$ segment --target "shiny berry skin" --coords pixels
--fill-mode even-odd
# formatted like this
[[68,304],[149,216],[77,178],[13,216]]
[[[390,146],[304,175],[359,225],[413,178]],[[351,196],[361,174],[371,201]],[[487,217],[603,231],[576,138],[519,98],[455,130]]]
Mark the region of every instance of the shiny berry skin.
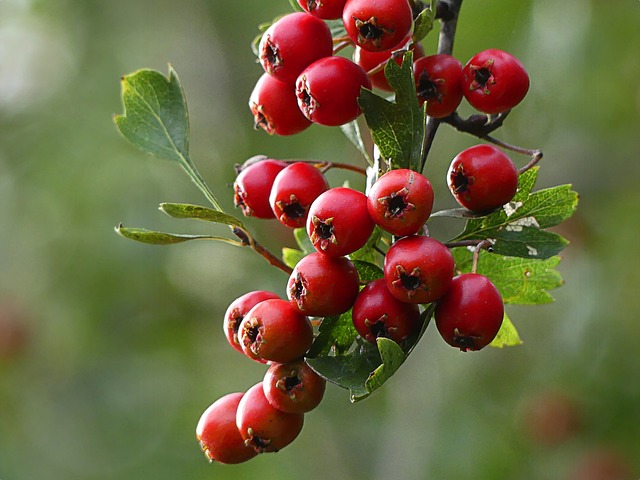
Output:
[[450,191],[461,206],[476,212],[486,212],[502,206],[512,200],[516,192],[518,184],[518,171],[509,157],[495,146],[483,144],[471,147],[458,154],[452,161],[447,174],[447,181]]
[[[249,311],[256,305],[264,300],[281,298],[273,292],[262,290],[258,290],[247,293],[239,297],[231,303],[225,312],[223,326],[225,336],[232,347],[239,352],[245,354],[238,339],[238,332],[241,322]],[[253,359],[260,361],[257,357]]]
[[302,429],[304,421],[304,415],[300,413],[287,413],[279,410],[271,405],[264,394],[263,383],[260,382],[249,389],[242,398],[238,406],[236,420],[237,427],[246,444],[259,453],[270,452],[276,452],[287,446],[298,436]]
[[352,317],[354,326],[362,338],[374,344],[377,338],[382,337],[389,338],[400,344],[409,337],[418,333],[421,326],[419,309],[417,305],[403,302],[394,297],[389,290],[384,279],[381,278],[368,283],[360,292],[353,308]]
[[392,294],[401,301],[409,303],[422,304],[433,302],[442,296],[448,289],[454,273],[455,266],[453,257],[448,248],[438,241],[429,237],[414,235],[402,238],[394,243],[387,252],[384,262],[384,276],[387,286]]
[[273,183],[278,173],[288,165],[284,162],[271,159],[266,159],[251,164],[242,170],[235,179],[233,187],[234,191],[234,205],[240,208],[245,216],[250,216],[258,218],[267,219],[274,218],[274,214],[269,203],[269,197]]
[[417,233],[426,222],[431,214],[434,200],[433,189],[428,179],[419,173],[408,169],[395,169],[384,174],[375,182],[368,194],[368,212],[375,223],[383,229],[397,236],[405,236]]
[[241,323],[238,332],[238,338],[245,353],[251,357],[255,356],[264,360],[282,363],[286,363],[300,358],[311,346],[313,339],[313,328],[308,318],[293,308],[289,301],[282,299],[270,299],[259,303],[249,311]]
[[196,437],[205,455],[210,462],[214,461],[225,464],[236,464],[244,462],[256,456],[258,452],[245,444],[245,440],[241,436],[236,423],[237,408],[244,394],[239,392],[225,395],[209,406],[199,419],[196,429]]
[[336,56],[321,59],[308,66],[300,75],[296,82],[296,94],[299,108],[307,119],[317,124],[328,126],[338,126],[349,122],[357,118],[362,113],[358,103],[361,88],[371,89],[371,83],[365,71],[359,66],[347,58]]
[[331,257],[315,251],[298,262],[289,278],[287,286],[287,295],[293,307],[305,315],[321,317],[341,314],[351,309],[359,291],[359,275],[353,263],[345,257]]
[[454,113],[461,102],[463,97],[461,79],[462,81],[462,64],[452,56],[445,54],[437,54],[420,58],[413,63],[414,77],[418,99],[421,106],[427,102],[427,115],[436,118],[442,118]]
[[286,15],[275,22],[264,32],[258,48],[260,62],[266,72],[282,82],[293,84],[298,76],[308,65],[321,58],[331,56],[333,52],[333,44],[331,32],[327,24],[318,17],[302,12],[297,12]]
[[329,189],[329,184],[323,173],[317,168],[311,164],[300,162],[296,162],[288,166],[278,174],[273,184],[269,199],[271,207],[276,217],[283,225],[293,228],[299,228],[305,226],[310,205],[320,194]]
[[522,101],[527,94],[530,84],[528,73],[520,61],[509,53],[495,49],[489,49],[479,53],[469,60],[463,69],[462,84],[463,93],[468,102],[478,111],[489,114],[501,113],[514,107]]
[[[369,51],[360,47],[356,47],[353,54],[353,61],[360,66],[367,72],[368,72],[386,63],[391,57],[394,50],[390,50],[379,52]],[[372,86],[380,90],[389,92],[393,91],[385,76],[384,68],[379,71],[369,76]],[[424,48],[419,44],[412,44],[410,49],[413,53],[413,57],[414,61],[424,56]],[[406,48],[412,40],[410,35],[397,49]],[[394,60],[400,66],[402,62],[402,55],[398,55]]]
[[284,364],[272,364],[267,371],[263,380],[264,393],[268,401],[278,410],[288,413],[306,413],[316,408],[322,400],[326,386],[326,381],[311,369],[303,360]]
[[298,4],[307,12],[315,16],[326,20],[337,19],[341,18],[346,0],[297,0]]
[[346,31],[355,44],[367,50],[374,51],[382,51],[392,49],[400,44],[410,32],[413,23],[412,10],[407,0],[347,0],[342,17]]
[[344,187],[338,187],[329,190],[320,195],[310,207],[307,223],[307,232],[312,243],[318,252],[335,257],[347,255],[354,252],[364,246],[372,233],[375,225],[368,213],[367,206],[367,197],[362,192]]
[[287,136],[298,133],[309,127],[311,123],[302,113],[298,107],[294,86],[280,81],[265,73],[258,80],[250,96],[249,107],[254,117],[254,125],[256,129],[261,128],[271,135]]
[[463,351],[472,350],[480,350],[491,342],[495,337],[500,329],[504,315],[503,300],[498,290],[488,278],[480,274],[468,273],[455,277],[445,295],[437,302],[435,312],[435,320],[437,328],[444,340],[449,344]]

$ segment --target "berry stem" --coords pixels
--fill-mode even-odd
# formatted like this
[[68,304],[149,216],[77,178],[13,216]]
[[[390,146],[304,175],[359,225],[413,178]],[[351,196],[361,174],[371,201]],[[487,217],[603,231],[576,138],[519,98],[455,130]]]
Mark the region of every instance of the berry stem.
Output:
[[532,157],[531,161],[525,166],[518,170],[519,175],[525,172],[530,169],[534,166],[541,160],[543,156],[543,152],[539,149],[529,149],[509,144],[493,137],[489,135],[484,135],[486,136],[481,137],[489,142],[508,150],[525,155],[528,155]]
[[477,271],[479,256],[480,250],[490,248],[491,244],[487,239],[481,241],[476,245],[473,256],[473,260],[471,272],[475,274]]
[[288,275],[292,273],[293,270],[277,257],[260,244],[246,231],[238,227],[233,227],[232,230],[234,234],[239,238],[244,246],[248,246],[253,250],[264,258],[272,265],[280,269]]

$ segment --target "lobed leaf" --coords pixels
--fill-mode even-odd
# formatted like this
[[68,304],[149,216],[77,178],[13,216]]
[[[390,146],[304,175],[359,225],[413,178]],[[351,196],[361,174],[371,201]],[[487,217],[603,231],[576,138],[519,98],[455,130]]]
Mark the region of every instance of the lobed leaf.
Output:
[[500,329],[494,340],[488,345],[492,347],[501,348],[520,345],[523,343],[515,327],[508,316],[506,312]]
[[341,130],[346,137],[358,150],[363,156],[370,166],[375,165],[371,157],[366,149],[357,120],[352,121],[347,123],[340,126]]
[[384,277],[383,271],[380,267],[372,263],[364,261],[358,260],[352,260],[358,272],[361,283],[367,283],[380,278]]
[[429,34],[433,28],[435,20],[435,1],[432,1],[431,5],[425,7],[414,20],[414,30],[412,36],[414,42],[417,43],[424,39]]
[[341,315],[328,317],[323,319],[318,331],[318,335],[307,355],[310,358],[318,357],[322,355],[326,355],[332,352],[337,355],[342,355],[348,351],[357,337],[357,333],[352,321],[351,310]]

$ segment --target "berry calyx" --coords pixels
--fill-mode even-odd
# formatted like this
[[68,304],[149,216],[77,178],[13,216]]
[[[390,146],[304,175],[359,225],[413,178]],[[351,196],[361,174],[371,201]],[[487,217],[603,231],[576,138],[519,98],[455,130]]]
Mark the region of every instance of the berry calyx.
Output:
[[264,393],[268,401],[278,410],[288,413],[306,413],[316,408],[323,398],[326,386],[326,381],[310,368],[303,360],[285,364],[272,364],[266,373],[263,382]]
[[233,185],[234,193],[234,205],[242,210],[244,215],[265,219],[274,218],[274,214],[269,203],[269,197],[272,185],[278,173],[288,165],[284,162],[271,159],[264,159],[251,164],[242,170],[236,178]]

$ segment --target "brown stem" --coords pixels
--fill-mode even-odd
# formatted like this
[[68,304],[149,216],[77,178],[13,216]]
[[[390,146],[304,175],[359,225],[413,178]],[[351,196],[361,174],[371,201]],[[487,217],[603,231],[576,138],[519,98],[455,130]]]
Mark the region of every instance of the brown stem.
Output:
[[476,274],[477,270],[480,250],[484,248],[490,248],[491,244],[487,239],[481,241],[476,245],[473,256],[472,268],[471,272]]
[[[353,42],[349,39],[336,44],[333,49],[333,54],[335,55],[336,54],[345,48],[353,44]],[[335,39],[334,42],[335,44]]]
[[248,246],[264,258],[272,265],[280,269],[288,275],[289,275],[294,271],[280,259],[270,252],[256,241],[248,232],[238,227],[233,227],[232,231],[241,241],[243,245]]

